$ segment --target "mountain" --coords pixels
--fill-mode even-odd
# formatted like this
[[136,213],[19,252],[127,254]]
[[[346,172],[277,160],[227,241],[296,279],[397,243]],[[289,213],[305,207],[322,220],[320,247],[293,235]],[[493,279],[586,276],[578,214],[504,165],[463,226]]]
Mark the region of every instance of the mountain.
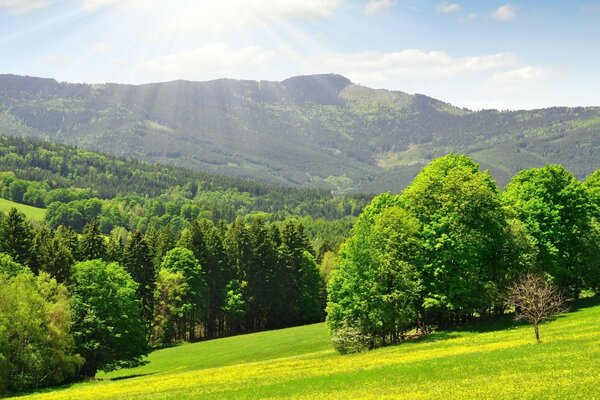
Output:
[[520,169],[551,163],[562,163],[581,179],[597,168],[600,157],[600,107],[554,108],[526,111],[466,110],[423,95],[410,95],[399,91],[377,90],[358,85],[339,75],[318,75],[294,77],[280,82],[223,79],[205,82],[178,81],[140,85],[60,83],[56,80],[0,74],[0,134],[36,137],[146,161],[167,163],[192,169],[279,184],[320,187],[340,192],[351,191],[374,192],[385,190],[398,191],[410,181],[421,167],[433,158],[452,151],[468,154],[487,168],[501,185]]

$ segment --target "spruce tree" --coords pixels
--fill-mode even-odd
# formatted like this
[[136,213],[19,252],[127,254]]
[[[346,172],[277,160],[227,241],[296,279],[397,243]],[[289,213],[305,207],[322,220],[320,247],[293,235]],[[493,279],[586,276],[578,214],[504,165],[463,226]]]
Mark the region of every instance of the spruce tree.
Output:
[[32,228],[30,224],[23,213],[18,212],[15,208],[11,208],[7,216],[2,221],[0,225],[0,251],[10,255],[18,263],[28,266],[35,264],[35,260],[33,252],[33,242],[34,236]]
[[141,232],[135,229],[132,234],[123,251],[123,265],[132,277],[138,284],[137,297],[141,299],[143,316],[148,323],[152,320],[153,310],[153,296],[155,285],[155,277],[154,268],[149,248]]
[[84,227],[82,235],[80,239],[78,253],[79,259],[83,261],[99,259],[106,259],[107,254],[105,241],[100,231],[96,220],[92,220]]

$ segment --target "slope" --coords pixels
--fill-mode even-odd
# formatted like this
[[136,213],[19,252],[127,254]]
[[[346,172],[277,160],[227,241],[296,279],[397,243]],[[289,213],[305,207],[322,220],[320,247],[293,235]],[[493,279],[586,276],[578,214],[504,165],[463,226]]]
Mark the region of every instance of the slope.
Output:
[[25,214],[27,218],[38,221],[42,221],[44,218],[46,210],[42,208],[33,207],[27,205],[14,202],[6,199],[0,198],[0,212],[8,213],[12,208],[16,208],[20,212]]
[[438,333],[421,340],[350,356],[339,356],[328,346],[326,328],[321,324],[222,339],[158,351],[151,354],[149,365],[104,376],[99,381],[73,385],[24,397],[34,399],[140,399],[145,398],[176,399],[227,399],[231,398],[246,399],[266,398],[327,399],[368,398],[420,399],[553,398],[586,399],[600,397],[600,388],[595,384],[600,363],[600,336],[596,322],[600,317],[599,298],[584,301],[572,312],[542,326],[542,345],[534,345],[531,326],[515,326],[511,324],[492,326],[480,325],[468,330]]
[[140,85],[103,84],[99,85],[59,83],[53,80],[0,74],[0,133],[39,137],[122,156],[129,156],[148,161],[168,163],[198,170],[289,185],[322,187],[340,192],[358,190],[363,192],[398,191],[432,158],[454,151],[471,155],[493,174],[502,185],[520,169],[548,163],[562,163],[580,178],[589,174],[600,156],[600,108],[552,108],[540,110],[501,112],[494,110],[472,111],[458,108],[423,95],[410,95],[398,91],[376,90],[357,85],[338,75],[317,75],[290,78],[281,82],[222,80],[203,82],[178,81]]

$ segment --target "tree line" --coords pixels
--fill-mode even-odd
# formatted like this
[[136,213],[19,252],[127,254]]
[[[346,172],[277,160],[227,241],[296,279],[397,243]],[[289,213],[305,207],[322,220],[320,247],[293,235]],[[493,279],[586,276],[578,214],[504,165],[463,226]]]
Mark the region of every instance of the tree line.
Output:
[[419,173],[412,183],[399,195],[383,194],[375,197],[359,217],[349,238],[340,249],[337,270],[333,271],[328,287],[327,321],[335,347],[344,352],[401,342],[407,338],[409,332],[427,333],[436,328],[452,326],[479,316],[492,316],[504,313],[510,306],[506,296],[519,277],[527,273],[535,273],[548,280],[570,299],[577,299],[584,290],[597,291],[600,287],[600,261],[597,256],[600,248],[600,171],[596,171],[584,182],[580,182],[562,166],[553,165],[521,171],[509,182],[504,191],[500,190],[487,172],[480,171],[479,165],[465,155],[450,154],[433,161]]
[[[302,215],[320,218],[334,219],[358,214],[370,196],[365,195],[333,196],[330,190],[319,188],[297,188],[273,185],[194,171],[167,165],[150,164],[135,160],[110,156],[70,146],[38,140],[0,135],[0,171],[7,171],[0,176],[0,193],[3,198],[38,207],[49,207],[53,202],[68,203],[78,200],[90,199],[109,200],[119,198],[118,204],[135,203],[138,207],[147,206],[146,199],[154,199],[161,203],[171,218],[178,217],[185,221],[191,221],[189,214],[197,213],[216,222],[222,218],[232,222],[236,217],[255,212],[272,214],[275,219]],[[117,220],[107,213],[103,216],[110,222],[139,224],[138,220]],[[76,224],[81,222],[76,215],[70,217],[69,222]],[[77,204],[72,204],[68,208],[76,211]],[[180,208],[185,204],[186,209],[183,214]],[[153,208],[160,209],[160,205],[152,204]],[[138,227],[128,226],[128,230]]]
[[107,237],[101,233],[97,221],[88,222],[80,235],[68,227],[51,228],[42,223],[33,223],[14,209],[0,217],[0,371],[0,390],[21,390],[63,383],[77,378],[94,376],[97,371],[139,365],[151,347],[167,346],[177,343],[316,322],[323,319],[324,284],[315,259],[315,253],[302,224],[292,219],[276,223],[267,223],[258,218],[249,223],[240,218],[229,224],[196,219],[179,234],[169,226],[145,232],[120,230]]

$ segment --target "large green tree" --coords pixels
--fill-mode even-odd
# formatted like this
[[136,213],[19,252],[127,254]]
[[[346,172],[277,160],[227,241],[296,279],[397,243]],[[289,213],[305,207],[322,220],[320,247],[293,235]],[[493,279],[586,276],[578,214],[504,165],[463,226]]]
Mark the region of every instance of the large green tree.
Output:
[[330,331],[335,335],[345,332],[357,332],[359,337],[368,338],[367,347],[401,340],[404,332],[416,324],[419,294],[419,280],[413,263],[417,256],[417,235],[419,231],[419,223],[408,213],[399,206],[399,197],[388,194],[382,194],[374,199],[370,205],[366,207],[355,225],[351,236],[340,250],[338,268],[332,272],[328,287],[327,322]]
[[[24,267],[19,271],[12,266],[6,266],[14,262],[3,257],[0,261],[0,395],[8,390],[25,390],[60,384],[69,381],[74,377],[83,361],[75,352],[74,340],[70,333],[71,325],[71,313],[66,288],[44,272],[37,277]],[[3,273],[11,270],[11,275]]]
[[594,191],[588,191],[581,182],[562,166],[555,165],[521,171],[509,182],[503,195],[504,203],[514,211],[518,219],[523,222],[527,231],[536,241],[539,268],[552,276],[558,286],[563,290],[567,290],[571,296],[576,297],[582,289],[593,285],[592,281],[597,281],[598,269],[597,257],[600,240],[597,234],[598,230],[593,221],[594,211],[593,203]]
[[81,373],[87,377],[93,377],[98,370],[109,371],[123,367],[133,367],[141,364],[143,358],[148,352],[146,327],[142,317],[140,301],[137,297],[137,284],[122,266],[97,259],[78,263],[74,266],[72,287],[73,331],[79,354],[86,360]]
[[470,315],[474,312],[485,313],[500,301],[495,276],[504,274],[511,267],[503,262],[502,254],[506,238],[506,215],[501,204],[499,190],[487,171],[480,171],[479,165],[465,155],[451,154],[434,160],[422,170],[400,196],[401,206],[420,223],[420,259],[416,264],[423,288],[423,314],[430,323],[445,324]]

